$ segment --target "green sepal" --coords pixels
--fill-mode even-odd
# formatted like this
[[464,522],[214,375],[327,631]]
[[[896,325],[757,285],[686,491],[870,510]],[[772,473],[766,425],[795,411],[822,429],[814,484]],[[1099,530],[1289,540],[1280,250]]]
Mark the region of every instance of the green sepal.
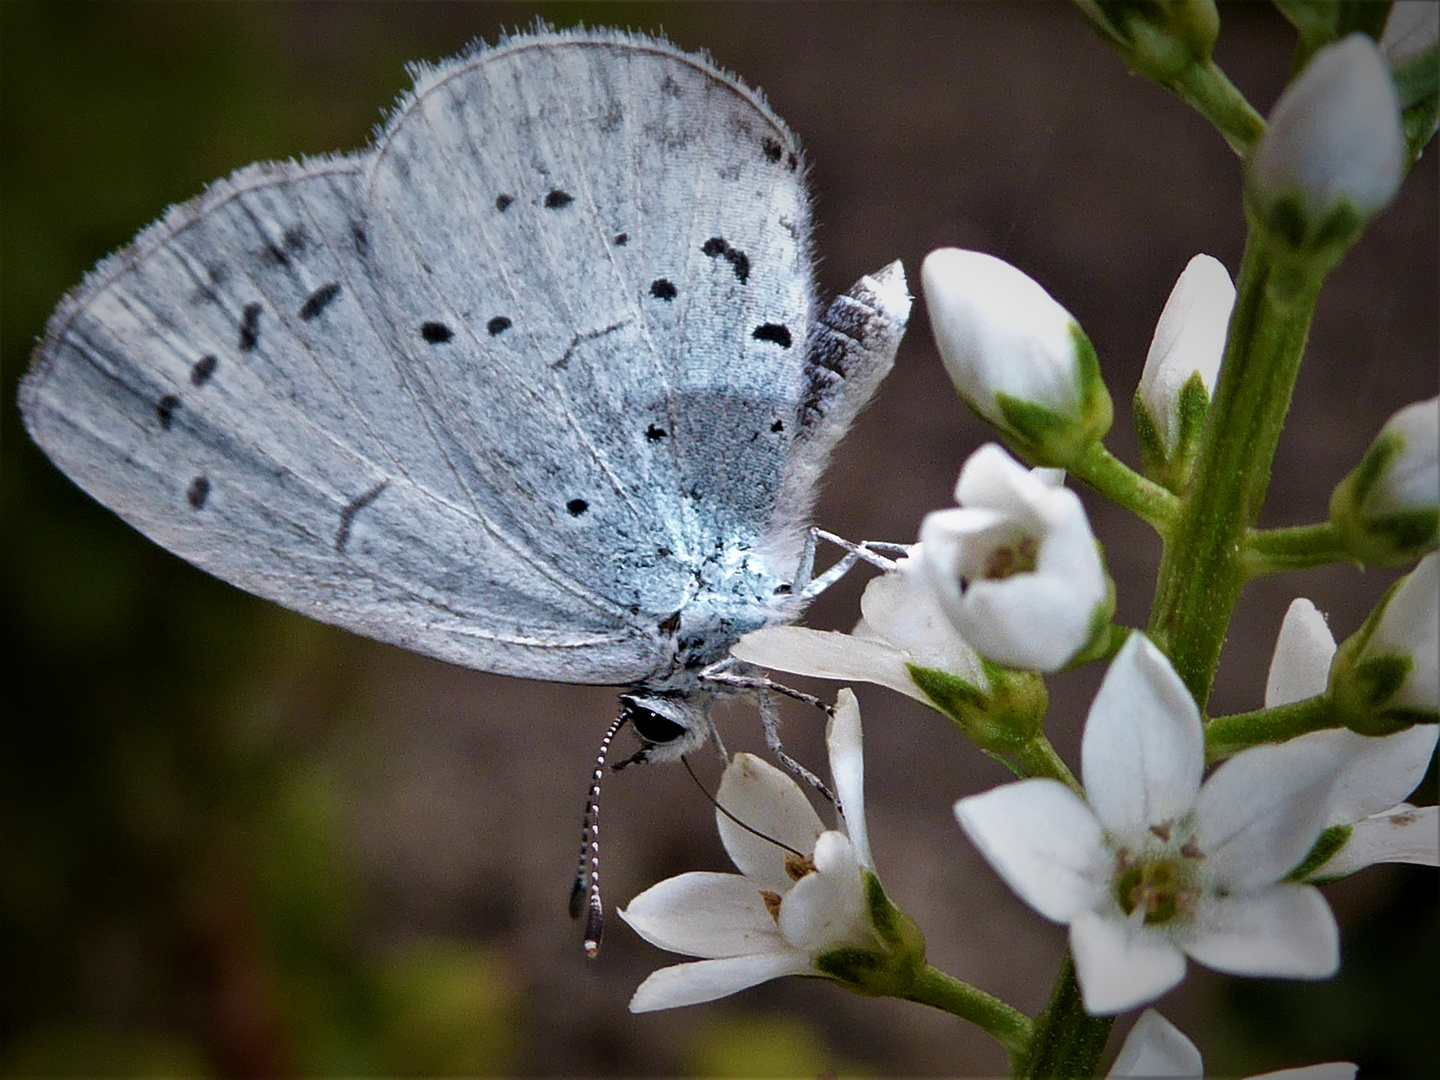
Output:
[[1329,688],[1338,721],[1351,730],[1363,735],[1376,736],[1392,734],[1420,723],[1436,723],[1440,718],[1435,711],[1388,703],[1401,688],[1414,664],[1414,658],[1401,654],[1361,657],[1391,599],[1406,579],[1402,578],[1393,583],[1359,629],[1339,645],[1330,669]]
[[1076,415],[1062,414],[1044,406],[999,392],[995,396],[1002,432],[1020,455],[1033,464],[1066,468],[1080,460],[1088,447],[1102,440],[1113,422],[1113,404],[1101,374],[1098,358],[1090,341],[1078,325],[1071,323],[1069,327],[1074,348],[1076,383],[1079,406]]
[[1174,452],[1167,451],[1157,425],[1137,392],[1134,402],[1134,422],[1145,476],[1177,495],[1182,495],[1188,484],[1198,452],[1210,403],[1210,395],[1199,372],[1195,370],[1182,386],[1176,402],[1172,425],[1176,435]]
[[1253,221],[1271,249],[1277,267],[1266,292],[1282,306],[1288,306],[1293,296],[1307,293],[1306,283],[1322,278],[1340,262],[1348,249],[1363,233],[1367,218],[1347,196],[1341,196],[1319,216],[1299,191],[1288,191],[1277,197],[1266,207],[1246,188],[1246,204]]
[[[1344,824],[1329,827],[1322,831],[1310,850],[1298,865],[1283,879],[1292,882],[1300,882],[1305,880],[1334,856],[1345,844],[1353,832],[1353,826]],[[1322,880],[1337,880],[1337,878],[1321,879]]]
[[925,939],[917,924],[903,911],[891,902],[875,874],[862,869],[869,920],[882,948],[876,949],[854,946],[845,946],[816,955],[814,963],[817,970],[857,993],[869,996],[906,996],[925,963]]
[[1385,566],[1404,565],[1435,549],[1440,531],[1440,505],[1371,516],[1364,515],[1363,507],[1375,485],[1395,458],[1404,452],[1404,440],[1398,433],[1382,432],[1371,445],[1359,464],[1334,488],[1329,507],[1330,519],[1350,555],[1364,564]]
[[1048,694],[1042,677],[1035,673],[1006,669],[982,659],[981,663],[991,689],[986,693],[955,674],[914,664],[906,664],[907,671],[917,687],[981,749],[998,754],[1013,754],[1029,744],[1041,730],[1048,705]]

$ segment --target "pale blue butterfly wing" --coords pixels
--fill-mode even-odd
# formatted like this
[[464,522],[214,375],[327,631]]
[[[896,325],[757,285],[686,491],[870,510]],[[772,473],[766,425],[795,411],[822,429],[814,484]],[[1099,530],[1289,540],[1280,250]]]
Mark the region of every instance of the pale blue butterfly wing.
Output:
[[797,569],[808,509],[828,450],[888,368],[909,306],[902,289],[886,303],[861,287],[812,320],[807,205],[795,139],[753,93],[700,59],[649,39],[581,32],[522,36],[423,70],[371,149],[348,157],[248,168],[174,211],[96,269],[53,316],[20,399],[30,433],[80,486],[157,542],[223,579],[324,621],[477,669],[563,681],[656,684],[721,655],[739,632],[796,614],[783,592]]

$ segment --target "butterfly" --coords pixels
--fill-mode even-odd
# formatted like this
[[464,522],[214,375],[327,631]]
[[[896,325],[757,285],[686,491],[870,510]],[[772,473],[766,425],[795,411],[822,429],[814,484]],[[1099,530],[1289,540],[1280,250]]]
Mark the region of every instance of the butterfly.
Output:
[[26,428],[49,457],[84,490],[155,542],[223,580],[321,621],[469,668],[527,678],[622,686],[621,709],[648,758],[673,759],[713,737],[709,705],[722,686],[708,677],[744,632],[797,618],[812,592],[810,511],[830,452],[891,367],[911,305],[898,261],[819,308],[812,279],[810,211],[799,142],[757,94],[701,56],[644,35],[540,28],[412,70],[414,82],[363,151],[244,167],[168,213],[94,268],[52,315],[19,394]]

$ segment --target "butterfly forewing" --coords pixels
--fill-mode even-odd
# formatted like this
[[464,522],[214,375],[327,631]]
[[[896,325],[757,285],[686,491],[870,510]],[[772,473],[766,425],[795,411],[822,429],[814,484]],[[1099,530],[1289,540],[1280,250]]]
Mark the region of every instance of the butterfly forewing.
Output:
[[[770,594],[797,566],[801,528],[827,449],[890,364],[894,341],[869,356],[863,328],[835,323],[840,359],[821,372],[806,356],[813,325],[808,208],[797,141],[756,95],[706,61],[657,41],[605,32],[524,35],[423,70],[370,149],[344,158],[248,168],[177,209],[99,267],[53,317],[21,396],[27,424],[38,442],[83,488],[159,543],[227,581],[328,622],[482,670],[576,682],[636,683],[669,671],[679,612],[709,588],[725,593],[707,633],[724,637],[781,616]],[[728,638],[687,654],[722,656]]]

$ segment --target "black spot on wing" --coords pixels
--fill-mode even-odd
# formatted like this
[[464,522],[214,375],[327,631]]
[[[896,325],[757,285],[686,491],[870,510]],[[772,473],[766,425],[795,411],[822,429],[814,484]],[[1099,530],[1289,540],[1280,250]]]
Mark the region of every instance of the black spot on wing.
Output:
[[181,406],[181,400],[177,395],[169,394],[159,399],[156,407],[157,419],[162,429],[167,431],[171,428],[175,411]]
[[299,317],[306,322],[317,318],[329,304],[338,297],[341,288],[338,282],[332,282],[322,286],[311,294],[299,310]]
[[570,499],[566,504],[566,509],[571,516],[578,517],[582,515],[588,510],[589,506],[586,500],[578,498]]
[[773,163],[779,163],[783,154],[783,149],[780,143],[773,138],[767,137],[762,141],[762,150],[767,160]]
[[664,428],[652,423],[647,429],[645,434],[647,439],[652,442],[661,440],[667,437],[668,433]]
[[514,201],[514,197],[508,194],[500,194],[495,201],[495,206],[496,210],[503,213]]
[[658,278],[651,283],[650,292],[652,297],[663,300],[671,301],[679,294],[676,286],[668,280],[663,278]]
[[492,336],[498,335],[511,327],[512,323],[509,318],[502,316],[497,316],[490,319],[486,324],[488,333]]
[[544,206],[548,209],[559,209],[568,205],[574,201],[573,196],[566,192],[560,189],[553,189],[545,195]]
[[201,510],[206,502],[211,489],[211,484],[207,476],[201,475],[194,478],[187,489],[186,496],[187,502],[193,510]]
[[430,344],[442,344],[451,340],[454,335],[453,331],[443,323],[437,322],[424,322],[420,329],[421,338]]
[[388,480],[383,480],[373,486],[365,492],[351,500],[341,509],[339,517],[340,521],[334,543],[336,554],[343,554],[349,539],[354,519],[358,512],[373,502],[388,487]]
[[613,244],[616,246],[623,246],[627,244],[629,239],[628,233],[623,232],[615,234],[613,238]]
[[784,429],[784,425],[783,421],[777,419],[772,424],[770,430],[773,433],[781,433]]
[[282,242],[287,253],[298,256],[306,251],[309,245],[309,237],[303,225],[295,224],[284,231]]
[[243,352],[253,351],[258,342],[260,330],[259,326],[263,306],[258,302],[253,302],[244,306],[239,334],[239,349]]
[[773,342],[784,348],[790,348],[792,344],[792,338],[790,332],[786,326],[767,322],[755,328],[751,335],[755,340]]
[[747,281],[750,267],[748,256],[742,251],[733,247],[723,237],[712,237],[701,246],[702,253],[711,258],[723,257],[730,265],[739,280],[743,283]]
[[204,386],[213,376],[218,366],[218,358],[213,354],[207,354],[195,362],[191,369],[189,377],[192,384],[196,387]]

